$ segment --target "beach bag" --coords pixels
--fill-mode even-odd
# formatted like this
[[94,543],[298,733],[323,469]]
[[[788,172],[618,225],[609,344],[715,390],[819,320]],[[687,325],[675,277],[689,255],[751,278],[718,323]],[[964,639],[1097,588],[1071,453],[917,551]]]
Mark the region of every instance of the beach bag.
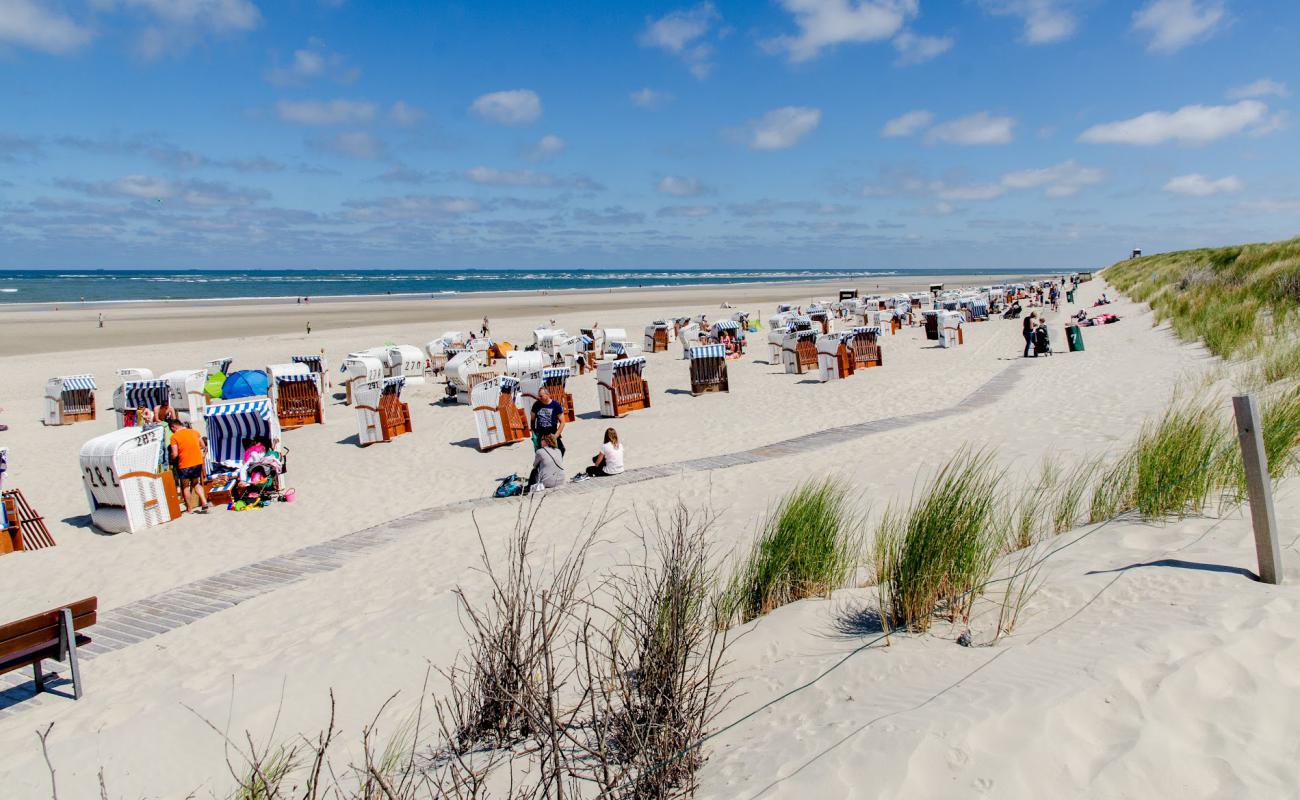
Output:
[[494,497],[501,498],[505,498],[522,495],[525,486],[516,473],[509,476],[498,479],[500,483],[494,492]]

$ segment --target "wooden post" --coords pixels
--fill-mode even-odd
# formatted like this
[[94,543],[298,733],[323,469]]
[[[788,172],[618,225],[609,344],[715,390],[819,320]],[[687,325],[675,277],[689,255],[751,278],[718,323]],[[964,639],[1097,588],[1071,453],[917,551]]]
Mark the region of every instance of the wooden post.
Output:
[[1246,394],[1232,397],[1246,480],[1261,583],[1281,584],[1283,576],[1280,548],[1267,459],[1261,427],[1261,416],[1255,395]]

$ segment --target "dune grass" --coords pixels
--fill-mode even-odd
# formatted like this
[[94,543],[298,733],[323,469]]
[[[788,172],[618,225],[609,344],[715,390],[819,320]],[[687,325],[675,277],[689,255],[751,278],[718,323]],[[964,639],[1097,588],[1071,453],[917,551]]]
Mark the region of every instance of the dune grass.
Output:
[[891,628],[927,631],[935,611],[945,612],[953,619],[968,619],[971,607],[1004,545],[1006,529],[1001,517],[1002,505],[999,487],[1005,472],[996,466],[990,453],[963,450],[958,452],[904,509],[889,508],[878,526],[874,552],[882,618]]
[[832,478],[802,484],[782,498],[769,514],[749,555],[738,567],[728,585],[723,609],[734,621],[745,622],[763,615],[780,606],[804,598],[824,595],[847,584],[861,552],[861,519],[851,504],[848,485]]

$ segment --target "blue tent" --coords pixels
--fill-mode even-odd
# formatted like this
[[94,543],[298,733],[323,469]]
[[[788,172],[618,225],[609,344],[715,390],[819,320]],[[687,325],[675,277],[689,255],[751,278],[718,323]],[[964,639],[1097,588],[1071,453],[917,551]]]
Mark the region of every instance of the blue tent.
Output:
[[264,372],[249,370],[241,370],[230,374],[226,379],[222,387],[222,398],[227,400],[247,397],[266,396],[268,392],[268,377]]

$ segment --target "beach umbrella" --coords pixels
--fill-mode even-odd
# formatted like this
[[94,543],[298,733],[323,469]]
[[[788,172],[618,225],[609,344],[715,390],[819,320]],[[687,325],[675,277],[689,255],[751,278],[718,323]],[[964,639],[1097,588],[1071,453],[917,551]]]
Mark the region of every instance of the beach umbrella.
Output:
[[223,383],[221,396],[226,400],[248,397],[266,396],[268,392],[268,377],[264,372],[249,370],[240,370],[231,374]]
[[204,387],[204,391],[207,396],[214,399],[223,399],[223,386],[228,377],[223,373],[217,372],[208,376]]

